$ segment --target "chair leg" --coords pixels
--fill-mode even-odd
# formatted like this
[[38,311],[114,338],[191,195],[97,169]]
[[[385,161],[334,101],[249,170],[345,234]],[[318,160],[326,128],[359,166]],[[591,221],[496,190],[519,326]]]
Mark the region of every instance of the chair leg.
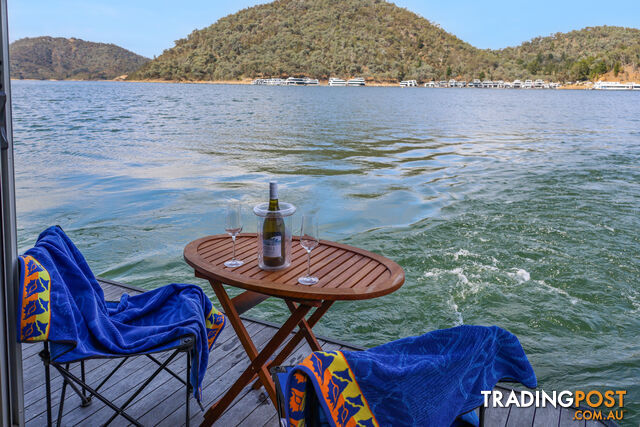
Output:
[[187,359],[186,382],[186,422],[185,420],[186,427],[189,427],[190,423],[190,402],[191,388],[190,381],[191,359],[191,353],[190,348],[187,352]]
[[45,340],[44,345],[44,350],[40,355],[43,361],[45,369],[45,383],[46,391],[47,413],[47,426],[51,427],[52,425],[51,395],[50,371],[49,360],[49,351],[48,344]]
[[[60,398],[59,405],[57,420],[57,424],[56,422],[57,427],[60,427],[62,419],[64,407],[65,398],[66,394],[66,390],[68,383],[67,379],[63,377],[63,385]],[[68,362],[65,369],[68,370],[70,365]]]
[[[84,407],[88,406],[91,402],[91,396],[87,396],[87,392],[85,387],[82,387],[82,393],[81,406]],[[81,359],[81,378],[83,383],[86,383],[85,366],[85,361]]]

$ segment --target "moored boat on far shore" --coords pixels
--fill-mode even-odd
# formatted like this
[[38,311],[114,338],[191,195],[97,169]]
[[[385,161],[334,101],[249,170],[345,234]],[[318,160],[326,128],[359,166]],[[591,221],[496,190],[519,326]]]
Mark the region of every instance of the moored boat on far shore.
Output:
[[415,80],[404,80],[399,83],[401,87],[416,87],[417,85],[417,81]]
[[628,83],[613,82],[605,81],[597,81],[593,86],[593,90],[640,90],[640,85],[634,82]]
[[356,77],[358,78],[353,78],[347,81],[347,86],[354,87],[360,87],[365,86],[365,79],[361,77]]
[[345,80],[338,78],[333,78],[333,77],[329,79],[328,85],[331,86],[346,86],[347,82]]

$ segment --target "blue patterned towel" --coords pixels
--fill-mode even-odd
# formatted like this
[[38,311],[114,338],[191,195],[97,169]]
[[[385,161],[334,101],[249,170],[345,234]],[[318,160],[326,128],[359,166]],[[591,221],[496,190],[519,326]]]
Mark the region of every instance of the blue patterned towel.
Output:
[[22,290],[18,323],[18,335],[21,342],[49,341],[51,357],[55,362],[70,362],[92,357],[113,357],[159,351],[177,346],[185,336],[192,336],[195,340],[191,378],[196,398],[201,400],[201,384],[207,367],[209,351],[225,324],[225,316],[215,309],[200,287],[186,284],[172,284],[134,296],[124,294],[119,303],[106,303],[103,291],[81,253],[59,226],[47,228],[40,236],[35,246],[19,258]]
[[484,399],[480,391],[493,389],[498,380],[515,380],[531,388],[537,387],[536,376],[517,338],[507,331],[498,327],[460,326],[455,328],[434,331],[421,336],[406,338],[364,351],[344,352],[314,352],[289,372],[285,394],[285,404],[289,425],[295,426],[304,425],[305,414],[309,414],[307,387],[311,383],[330,426],[450,426],[457,417],[481,405]]

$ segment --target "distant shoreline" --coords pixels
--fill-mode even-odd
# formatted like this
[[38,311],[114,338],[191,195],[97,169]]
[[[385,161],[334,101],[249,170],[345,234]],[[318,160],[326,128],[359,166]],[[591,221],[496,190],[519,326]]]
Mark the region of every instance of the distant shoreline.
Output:
[[[191,84],[234,85],[251,85],[253,79],[237,80],[194,81],[176,80],[158,80],[154,79],[138,80],[112,79],[96,79],[92,80],[86,79],[65,79],[61,80],[53,79],[19,79],[13,78],[10,80],[21,81],[58,81],[62,82],[67,81],[72,81],[76,82],[80,81],[93,82],[108,82],[141,83],[168,83]],[[365,87],[399,87],[399,82],[367,82]],[[323,83],[319,86],[328,86],[328,80],[319,80]]]
[[[198,81],[161,80],[150,79],[148,80],[117,80],[120,81],[130,82],[147,83],[182,83],[205,84],[219,84],[242,85],[251,85],[253,79],[235,80]],[[366,86],[373,87],[398,87],[399,83],[397,82],[366,82]],[[328,86],[328,80],[319,80],[321,84],[318,86]]]
[[[66,79],[62,80],[52,79],[21,79],[11,78],[12,81],[31,81],[82,82],[104,82],[139,83],[157,83],[180,84],[199,84],[222,85],[251,85],[252,79],[238,80],[195,81],[173,80],[158,80],[154,79],[140,80],[126,80],[119,78],[107,80],[107,79],[94,80],[82,79]],[[365,87],[400,87],[398,82],[367,82]],[[593,86],[581,85],[564,85],[554,90],[590,90]],[[328,87],[328,81],[322,80],[320,86],[324,86]],[[443,89],[441,88],[430,88],[433,89]],[[424,85],[419,85],[416,87],[421,87]],[[534,89],[524,89],[527,90],[536,90]]]

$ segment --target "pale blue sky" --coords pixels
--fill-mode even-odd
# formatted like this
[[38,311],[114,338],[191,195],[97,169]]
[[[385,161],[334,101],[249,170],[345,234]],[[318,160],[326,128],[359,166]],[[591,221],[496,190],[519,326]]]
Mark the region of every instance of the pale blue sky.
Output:
[[[186,0],[178,1],[156,0],[9,0],[10,40],[43,35],[74,37],[92,41],[114,43],[148,57],[161,54],[164,49],[172,47],[174,41],[187,35],[195,29],[206,27],[222,17],[246,7],[268,2],[255,0]],[[539,35],[547,35],[595,25],[614,25],[640,28],[640,8],[637,0],[619,0],[610,5],[601,1],[586,0],[582,1],[545,0],[527,1],[488,0],[481,2],[466,0],[459,0],[453,4],[445,1],[417,0],[398,0],[394,3],[421,15],[464,40],[479,48],[498,48],[515,45]]]

